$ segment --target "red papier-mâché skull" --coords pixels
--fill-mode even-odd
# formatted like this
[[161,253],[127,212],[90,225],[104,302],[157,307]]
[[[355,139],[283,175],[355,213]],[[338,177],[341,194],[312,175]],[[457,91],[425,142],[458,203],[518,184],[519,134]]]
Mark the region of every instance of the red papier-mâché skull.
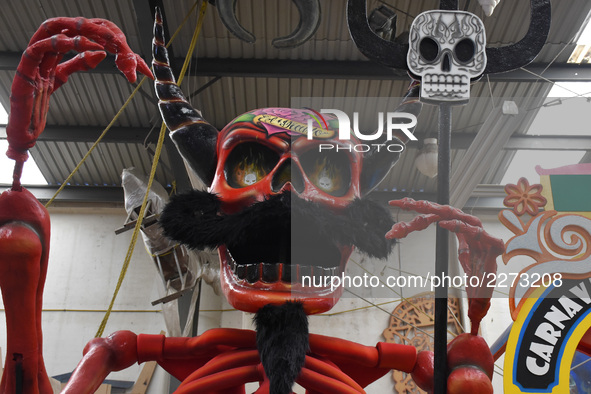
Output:
[[[255,312],[267,304],[281,304],[287,301],[301,301],[307,314],[319,313],[331,309],[344,291],[332,278],[341,277],[354,247],[372,257],[386,258],[391,249],[392,242],[383,236],[394,224],[386,208],[364,198],[387,174],[399,157],[401,149],[385,149],[383,143],[404,145],[397,138],[375,140],[373,144],[360,144],[353,135],[341,140],[338,119],[306,109],[274,108],[257,109],[241,115],[219,131],[211,125],[192,107],[176,84],[169,65],[166,49],[157,42],[154,52],[154,71],[160,111],[183,158],[209,190],[205,191],[194,190],[174,196],[164,211],[160,221],[167,236],[195,249],[218,248],[221,262],[221,286],[230,304],[242,311]],[[419,113],[418,88],[413,85],[398,110]]]
[[[290,193],[292,203],[295,198],[310,202],[331,214],[338,215],[356,198],[360,197],[359,181],[363,156],[353,149],[354,141],[342,141],[328,137],[338,135],[334,129],[325,130],[327,138],[307,138],[307,124],[312,111],[286,108],[268,108],[249,112],[237,118],[221,131],[218,142],[218,162],[210,191],[221,197],[221,211],[227,214],[235,214],[256,203],[260,203],[272,196]],[[290,299],[303,300],[307,311],[313,313],[329,310],[338,299],[342,291],[342,287],[332,288],[327,278],[336,275],[340,276],[352,251],[352,245],[331,245],[312,229],[301,228],[292,216],[290,225],[282,226],[283,233],[262,231],[261,236],[270,235],[270,240],[262,238],[253,244],[241,243],[220,246],[222,287],[229,302],[238,309],[254,311],[269,303],[282,303]],[[302,286],[302,276],[316,277],[317,286]],[[328,151],[321,150],[320,143],[326,148],[332,146]]]

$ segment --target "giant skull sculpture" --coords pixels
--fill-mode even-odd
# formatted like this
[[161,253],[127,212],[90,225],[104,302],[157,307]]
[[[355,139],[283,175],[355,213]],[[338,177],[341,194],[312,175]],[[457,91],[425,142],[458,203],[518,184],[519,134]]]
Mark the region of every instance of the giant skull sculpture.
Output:
[[484,25],[477,16],[467,12],[457,11],[428,11],[420,14],[412,23],[409,38],[408,65],[411,72],[422,79],[421,99],[426,102],[435,102],[446,101],[458,103],[467,102],[470,96],[470,81],[482,75],[486,66],[486,38]]
[[[390,168],[400,153],[387,152],[381,155],[356,152],[353,141],[336,139],[338,123],[331,118],[322,138],[308,139],[306,135],[307,122],[313,115],[311,111],[285,108],[266,108],[245,113],[228,124],[219,134],[203,121],[191,126],[206,127],[217,134],[213,164],[203,179],[211,179],[209,192],[195,190],[172,199],[160,220],[168,236],[195,248],[218,247],[221,263],[221,284],[226,298],[237,309],[254,313],[266,304],[281,304],[289,300],[302,300],[306,312],[310,314],[329,310],[339,299],[343,289],[331,287],[330,276],[342,274],[354,246],[364,253],[377,257],[387,257],[391,244],[382,236],[393,225],[388,212],[376,204],[361,197],[379,183],[376,166]],[[172,137],[196,172],[204,173],[203,155],[191,150],[204,135],[187,126],[173,132]],[[302,277],[316,278],[314,283],[325,282],[320,286],[303,283]],[[329,152],[319,150],[320,144],[334,144]],[[165,118],[179,112],[164,108]],[[167,121],[173,127],[174,121]]]
[[[313,123],[320,131],[311,138],[307,136],[307,120],[317,118],[312,111],[282,108],[266,108],[245,113],[231,122],[220,132],[206,122],[186,100],[172,77],[165,48],[156,46],[154,70],[161,113],[179,150],[189,165],[208,187],[208,191],[194,191],[174,197],[165,209],[160,221],[168,236],[195,249],[218,248],[221,262],[221,282],[225,296],[235,308],[254,313],[267,304],[281,304],[291,300],[301,301],[307,314],[328,311],[340,298],[342,287],[335,288],[324,278],[341,274],[354,247],[370,256],[384,258],[390,253],[391,242],[383,238],[393,223],[386,209],[363,197],[379,183],[397,160],[400,153],[377,148],[379,141],[367,152],[358,152],[351,146],[357,142],[337,139],[338,121],[329,118],[326,124]],[[418,89],[414,84],[399,111],[418,113],[421,104],[417,102]],[[320,279],[326,285],[303,286],[303,276]],[[319,145],[329,143],[334,149],[320,152]]]
[[[242,241],[230,240],[219,248],[222,265],[222,287],[228,300],[238,309],[255,311],[269,303],[281,303],[290,298],[304,299],[310,313],[330,309],[342,290],[331,290],[329,285],[316,287],[302,286],[302,275],[324,277],[341,274],[352,250],[350,245],[334,244],[313,229],[293,217],[286,217],[290,212],[288,205],[302,199],[341,213],[356,197],[360,197],[359,184],[362,156],[353,149],[327,153],[319,151],[319,144],[327,140],[309,140],[300,133],[311,117],[309,111],[283,108],[270,108],[245,113],[223,129],[219,136],[218,149],[219,156],[214,179],[209,191],[223,198],[222,211],[231,214],[248,212],[250,206],[265,207],[273,195],[284,199],[280,223],[261,223],[264,229],[245,228],[245,232],[256,231],[256,236]],[[342,141],[340,145],[348,145],[351,141]]]

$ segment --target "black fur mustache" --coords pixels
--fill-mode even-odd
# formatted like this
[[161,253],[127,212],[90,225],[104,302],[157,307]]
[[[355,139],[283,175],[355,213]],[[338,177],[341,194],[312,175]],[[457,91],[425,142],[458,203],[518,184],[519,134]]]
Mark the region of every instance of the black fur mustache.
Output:
[[173,197],[164,209],[159,221],[167,236],[194,249],[215,248],[222,245],[252,245],[256,247],[290,241],[284,238],[283,234],[292,234],[295,240],[299,234],[313,235],[317,238],[335,245],[355,245],[357,249],[371,257],[385,258],[389,255],[394,242],[385,238],[386,232],[390,230],[394,223],[387,209],[368,199],[356,199],[339,214],[331,212],[317,203],[307,201],[287,193],[271,196],[264,201],[253,204],[234,214],[221,214],[221,201],[219,197],[206,191],[193,190]]

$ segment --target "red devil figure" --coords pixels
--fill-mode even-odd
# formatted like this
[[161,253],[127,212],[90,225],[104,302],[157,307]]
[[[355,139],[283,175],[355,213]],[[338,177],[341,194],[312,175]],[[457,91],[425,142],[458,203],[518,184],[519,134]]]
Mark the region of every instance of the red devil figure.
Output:
[[[99,383],[106,374],[137,362],[155,360],[182,382],[176,393],[244,393],[244,383],[257,381],[261,384],[256,393],[290,393],[295,381],[306,388],[308,393],[361,393],[364,387],[394,368],[413,373],[418,383],[432,391],[433,359],[429,352],[418,355],[412,346],[383,343],[370,347],[339,339],[308,333],[307,315],[328,311],[339,299],[343,288],[303,286],[303,276],[328,277],[341,274],[354,247],[372,257],[385,258],[393,245],[389,238],[400,237],[436,222],[457,233],[466,252],[462,254],[462,263],[474,273],[490,268],[502,247],[502,242],[487,235],[478,220],[457,210],[428,203],[405,200],[398,205],[425,214],[409,223],[393,224],[386,209],[364,198],[383,178],[398,159],[399,153],[376,149],[361,153],[351,148],[356,141],[338,139],[336,119],[326,118],[318,124],[314,111],[282,108],[259,109],[240,115],[219,132],[192,107],[174,81],[163,40],[161,18],[156,14],[153,67],[160,111],[179,150],[190,167],[208,187],[208,191],[194,190],[172,198],[159,221],[169,237],[196,249],[219,248],[222,289],[229,302],[237,309],[255,313],[256,330],[214,329],[194,338],[175,338],[119,332],[108,338],[92,340],[85,350],[85,356],[66,388],[67,393],[92,392],[88,381]],[[492,357],[485,342],[476,335],[464,334],[450,344],[450,364],[456,369],[450,376],[450,387],[492,393]],[[421,105],[417,99],[418,85],[412,84],[398,111],[417,114]],[[488,306],[488,296],[474,292],[485,301],[471,304],[471,313],[475,318],[474,333]],[[318,148],[327,143],[340,147],[327,153]],[[401,144],[406,141],[385,139],[376,142]]]
[[[240,115],[219,133],[188,103],[172,76],[163,37],[161,16],[156,14],[153,67],[160,110],[184,159],[208,187],[210,191],[193,191],[173,198],[160,219],[166,235],[193,248],[217,247],[220,255],[222,288],[229,302],[238,309],[255,313],[256,330],[212,329],[195,338],[171,338],[120,331],[108,337],[91,340],[84,350],[84,356],[63,393],[93,393],[109,373],[139,362],[154,360],[182,382],[176,393],[244,393],[245,382],[260,382],[258,393],[289,394],[295,381],[311,393],[364,393],[363,388],[394,368],[411,373],[424,389],[432,391],[433,355],[417,352],[412,346],[378,343],[375,347],[308,333],[307,315],[328,311],[338,300],[343,289],[303,286],[302,277],[341,275],[353,248],[376,258],[386,258],[392,246],[391,238],[401,237],[435,222],[459,234],[462,264],[472,274],[493,269],[495,257],[502,251],[502,243],[485,233],[479,220],[452,208],[405,200],[394,204],[424,214],[411,222],[394,224],[386,210],[365,197],[383,178],[399,158],[399,153],[376,149],[361,153],[350,147],[357,142],[337,139],[338,122],[330,117],[314,124],[314,111],[276,108],[256,110]],[[12,139],[9,155],[18,161],[14,187],[0,198],[1,285],[7,310],[9,346],[2,392],[51,392],[42,364],[40,320],[42,290],[47,264],[49,228],[47,213],[31,195],[19,186],[18,179],[26,153],[43,127],[50,92],[76,67],[87,67],[90,54],[78,55],[68,66],[58,65],[60,57],[47,49],[45,56],[31,50],[14,85],[33,80],[32,88],[17,87],[11,115],[24,124]],[[104,48],[118,54],[118,64],[127,74],[134,74],[136,58],[118,32],[107,36],[118,40],[116,45],[106,39],[105,28],[114,31],[113,25],[107,21],[58,19],[50,22],[42,31],[60,31],[57,39],[34,36],[35,41],[54,49],[54,42],[71,42],[80,52]],[[466,333],[450,343],[450,392],[492,392],[492,357],[482,338]],[[474,334],[488,306],[489,295],[474,289],[472,294],[483,301],[470,303]],[[412,84],[398,111],[418,113],[417,84]],[[328,153],[318,149],[324,142],[340,148]],[[401,140],[378,140],[378,144],[405,143]],[[137,69],[149,75],[145,65],[139,61]],[[83,39],[76,36],[89,36],[94,42]],[[309,139],[307,132],[309,127],[314,131]],[[32,66],[29,58],[39,59]]]

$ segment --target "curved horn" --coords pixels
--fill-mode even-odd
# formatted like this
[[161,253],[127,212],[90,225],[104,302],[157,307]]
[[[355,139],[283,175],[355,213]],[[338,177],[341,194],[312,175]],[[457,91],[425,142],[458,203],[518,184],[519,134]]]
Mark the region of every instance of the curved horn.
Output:
[[546,41],[550,27],[551,21],[551,7],[550,0],[531,0],[530,3],[531,12],[529,29],[524,38],[514,44],[497,48],[487,48],[487,65],[484,74],[505,72],[522,67],[530,63],[538,55]]
[[[362,196],[366,195],[370,192],[384,179],[400,157],[400,153],[390,152],[384,149],[379,150],[375,148],[364,154],[363,166],[360,181],[360,191]],[[422,104],[419,100],[420,85],[417,81],[413,81],[410,85],[408,91],[398,107],[396,108],[396,112],[403,112],[412,114],[418,116],[422,108]],[[398,143],[405,144],[410,139],[401,132],[400,135],[395,135],[397,138],[392,141],[386,141],[385,136],[380,140],[376,141],[376,145],[383,143]]]
[[347,17],[350,34],[358,49],[367,57],[372,60],[394,69],[408,69],[406,60],[409,44],[402,44],[384,40],[375,34],[370,28],[367,15],[365,0],[348,0],[347,9]]
[[155,17],[153,47],[153,59],[152,64],[155,77],[155,89],[159,102],[159,109],[163,120],[171,132],[171,137],[177,146],[180,153],[192,169],[206,185],[210,185],[214,177],[217,158],[216,150],[217,144],[218,130],[204,120],[199,112],[192,107],[177,84],[170,66],[167,49],[165,47],[161,12],[157,7]]
[[295,30],[287,36],[275,38],[272,42],[273,46],[280,49],[291,48],[297,47],[310,39],[316,32],[320,24],[321,14],[321,9],[319,0],[292,0],[298,9],[300,16],[300,20]]
[[[295,30],[287,36],[275,38],[272,42],[273,46],[280,49],[293,48],[304,43],[312,37],[319,27],[320,21],[320,5],[319,0],[292,0],[298,9],[300,16],[300,20]],[[254,43],[256,40],[255,36],[246,30],[239,22],[236,17],[236,0],[216,0],[216,6],[221,19],[223,23],[230,32],[238,38],[249,43]]]
[[236,17],[235,11],[236,5],[236,0],[216,0],[215,4],[218,10],[219,15],[222,22],[231,33],[238,38],[246,42],[250,43],[254,43],[256,40],[255,36],[246,30],[238,21]]

